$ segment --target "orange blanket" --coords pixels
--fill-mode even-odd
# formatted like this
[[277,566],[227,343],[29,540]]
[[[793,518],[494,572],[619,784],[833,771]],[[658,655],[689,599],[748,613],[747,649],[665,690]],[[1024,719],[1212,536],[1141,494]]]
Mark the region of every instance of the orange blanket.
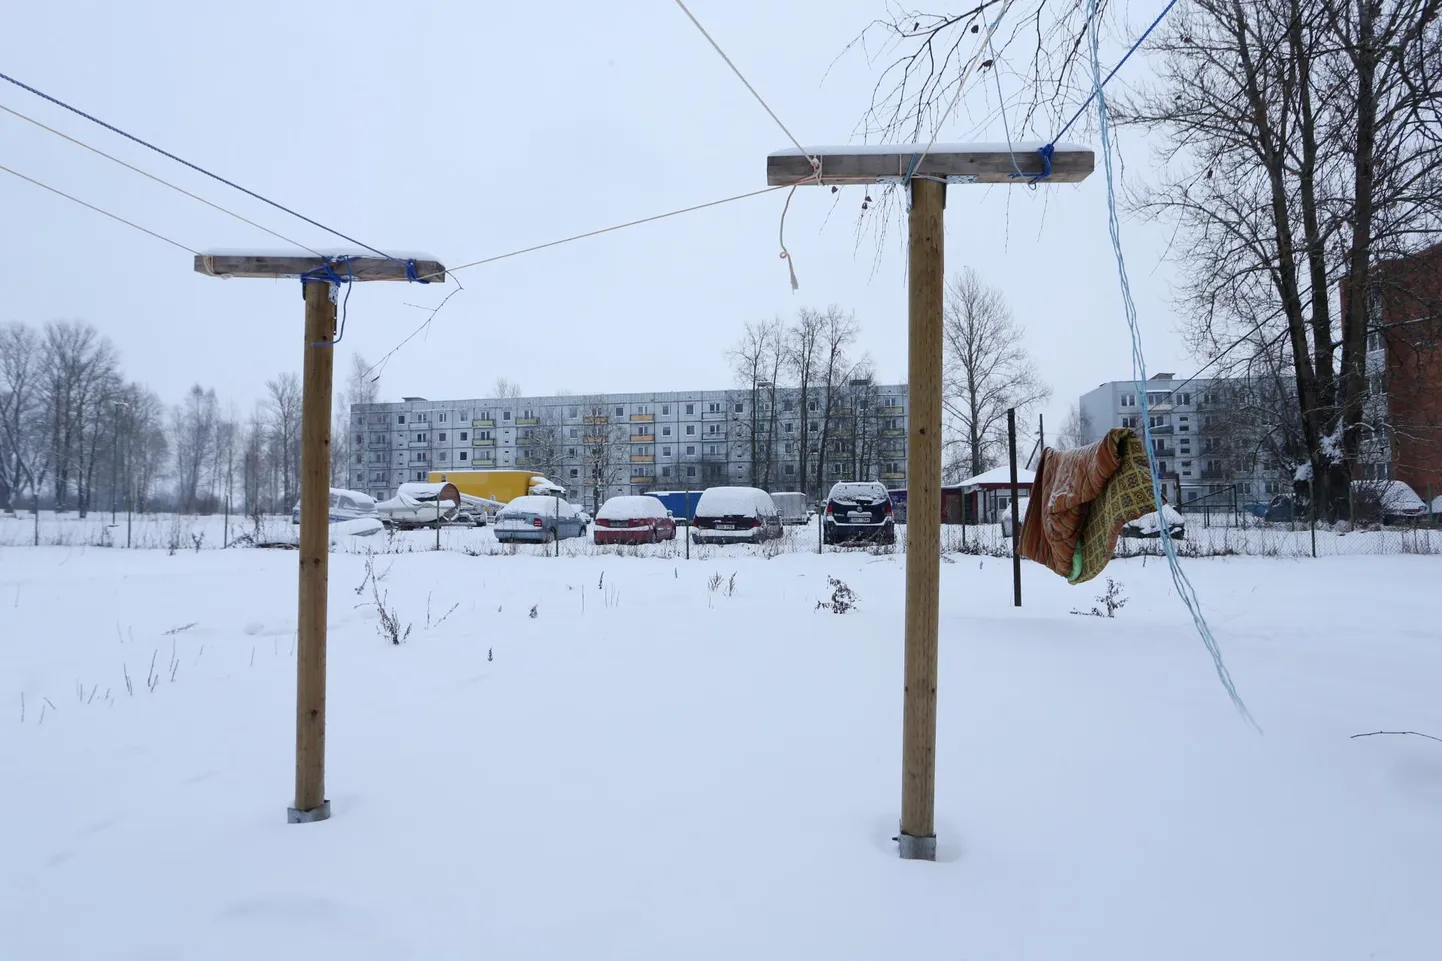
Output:
[[1143,445],[1131,429],[1117,428],[1089,447],[1066,451],[1044,450],[1032,489],[1031,504],[1019,536],[1019,552],[1077,584],[1095,577],[1111,558],[1122,527],[1154,508],[1151,475]]

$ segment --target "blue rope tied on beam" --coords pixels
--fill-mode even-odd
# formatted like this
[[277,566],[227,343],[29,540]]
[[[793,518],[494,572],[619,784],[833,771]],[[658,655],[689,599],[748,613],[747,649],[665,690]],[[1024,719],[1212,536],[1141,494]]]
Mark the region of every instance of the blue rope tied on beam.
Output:
[[405,262],[406,276],[407,282],[426,284],[432,283],[430,279],[418,277],[415,259],[408,259]]
[[[1103,95],[1104,88],[1130,58],[1154,31],[1176,4],[1178,0],[1170,0],[1163,9],[1100,83],[1094,85],[1093,91],[1051,141],[1036,151],[1041,158],[1043,166],[1042,172],[1029,178],[1031,183],[1036,183],[1049,177],[1052,172],[1052,161],[1056,145],[1084,113],[1094,100]],[[1092,22],[1097,15],[1095,4],[1089,4],[1088,28],[1094,32],[1097,26]],[[1013,178],[1027,176],[1020,174],[1011,174]]]
[[[302,287],[309,283],[326,283],[337,288],[344,284],[346,292],[341,301],[340,317],[337,334],[334,340],[317,342],[309,345],[315,347],[333,347],[343,339],[349,298],[354,276],[350,264],[351,257],[343,256],[330,260],[324,261],[319,267],[301,274]],[[343,264],[346,268],[346,274],[343,278],[335,271],[334,265]],[[408,262],[408,278],[415,273],[414,260]]]

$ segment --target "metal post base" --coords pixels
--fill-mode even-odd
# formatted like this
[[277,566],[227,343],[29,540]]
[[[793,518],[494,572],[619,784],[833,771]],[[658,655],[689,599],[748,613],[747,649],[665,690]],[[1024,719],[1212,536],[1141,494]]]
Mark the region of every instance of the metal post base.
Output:
[[290,806],[287,810],[287,817],[288,823],[308,823],[322,821],[328,819],[331,813],[330,800],[324,800],[319,807],[306,811],[302,811]]
[[936,861],[936,839],[935,835],[921,837],[900,833],[897,839],[899,843],[900,855],[901,859]]

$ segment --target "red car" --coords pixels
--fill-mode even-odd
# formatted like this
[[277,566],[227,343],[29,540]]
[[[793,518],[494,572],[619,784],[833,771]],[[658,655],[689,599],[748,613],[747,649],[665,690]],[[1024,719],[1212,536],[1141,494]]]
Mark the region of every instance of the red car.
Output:
[[598,545],[656,543],[663,540],[673,540],[676,535],[676,524],[670,513],[658,498],[645,495],[613,497],[605,502],[595,516],[593,527],[594,543]]

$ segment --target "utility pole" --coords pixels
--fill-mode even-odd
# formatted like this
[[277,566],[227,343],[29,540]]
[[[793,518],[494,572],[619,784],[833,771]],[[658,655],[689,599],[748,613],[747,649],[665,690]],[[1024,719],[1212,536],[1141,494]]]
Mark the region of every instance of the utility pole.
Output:
[[111,456],[112,464],[111,490],[112,496],[112,526],[117,522],[117,507],[121,436],[120,431],[120,417],[119,412],[122,407],[130,410],[130,405],[122,401],[114,401],[113,406],[114,436]]
[[1026,184],[1037,182],[1080,182],[1095,169],[1092,150],[1051,144],[1043,152],[1028,148],[934,144],[793,149],[776,152],[767,157],[767,184],[772,186],[897,184],[909,191],[910,213],[908,256],[909,298],[909,378],[906,585],[901,825],[898,839],[902,859],[935,860],[934,808],[940,554],[942,393],[943,215],[948,184]]
[[196,255],[194,271],[213,277],[270,279],[299,277],[305,305],[304,321],[301,450],[301,483],[297,638],[296,771],[294,804],[287,809],[289,823],[305,823],[328,819],[331,807],[324,790],[329,504],[331,453],[331,418],[337,289],[344,282],[444,280],[445,267],[432,261],[404,261],[383,257],[335,257],[223,255]]
[[1022,607],[1021,568],[1021,557],[1018,549],[1020,532],[1018,467],[1017,458],[1015,408],[1009,408],[1007,412],[1007,422],[1010,474],[1011,554],[1012,558],[1014,593],[1014,607]]

